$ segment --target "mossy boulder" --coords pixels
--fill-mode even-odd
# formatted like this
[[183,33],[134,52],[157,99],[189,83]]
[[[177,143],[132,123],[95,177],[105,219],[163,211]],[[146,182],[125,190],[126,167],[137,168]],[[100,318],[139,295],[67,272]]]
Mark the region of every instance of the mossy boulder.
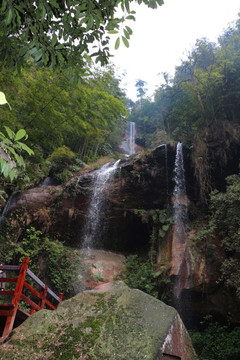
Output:
[[160,301],[138,290],[132,290],[120,281],[104,294],[94,291],[84,291],[72,298],[61,303],[56,311],[42,310],[29,317],[22,325],[15,329],[11,338],[0,347],[0,360],[32,360],[49,359],[53,360],[62,359],[71,360],[76,359],[87,360],[144,360],[171,359],[171,355],[186,360],[196,360],[197,358],[192,347],[189,337],[175,309],[166,305]]

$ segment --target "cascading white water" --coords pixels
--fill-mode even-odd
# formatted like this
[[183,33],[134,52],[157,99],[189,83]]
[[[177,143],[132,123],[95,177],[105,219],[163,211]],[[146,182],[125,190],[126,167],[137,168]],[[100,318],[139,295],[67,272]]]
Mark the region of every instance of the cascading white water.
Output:
[[174,201],[173,205],[174,213],[174,220],[176,235],[176,241],[181,242],[185,242],[185,228],[187,217],[187,210],[188,200],[186,195],[185,174],[183,156],[182,147],[182,143],[178,142],[177,146],[175,162],[174,175],[175,186],[174,189]]
[[175,183],[173,201],[174,229],[172,249],[172,260],[173,266],[171,271],[175,278],[173,293],[174,293],[175,305],[183,320],[189,326],[191,326],[191,292],[185,290],[190,289],[191,277],[191,266],[188,249],[187,225],[188,219],[188,200],[186,192],[185,175],[183,154],[182,147],[182,143],[179,142],[177,145],[174,174],[174,179]]
[[42,182],[40,185],[40,187],[42,187],[51,186],[55,184],[54,180],[50,177],[46,177]]
[[101,237],[103,228],[104,228],[102,213],[104,211],[106,186],[107,182],[111,179],[115,172],[119,164],[120,160],[119,160],[114,163],[108,163],[103,166],[93,174],[93,192],[91,197],[89,206],[85,222],[83,229],[83,241],[82,248],[89,251],[93,248],[100,245],[99,241]]
[[2,226],[7,215],[10,210],[12,209],[16,202],[16,197],[19,192],[20,191],[18,191],[14,193],[10,195],[10,196],[5,206],[1,215],[0,216],[0,227]]
[[129,155],[131,155],[135,153],[135,141],[136,131],[135,122],[129,122],[129,135],[128,139],[129,149]]
[[125,133],[125,137],[121,144],[120,149],[128,156],[134,154],[135,154],[135,143],[136,131],[136,127],[135,122],[128,122],[127,124],[127,128]]

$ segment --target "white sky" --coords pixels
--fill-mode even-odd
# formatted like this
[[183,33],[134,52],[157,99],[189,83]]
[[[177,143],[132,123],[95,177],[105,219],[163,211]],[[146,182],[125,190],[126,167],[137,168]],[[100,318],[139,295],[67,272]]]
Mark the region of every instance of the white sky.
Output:
[[136,92],[135,83],[137,79],[145,80],[148,84],[148,96],[152,95],[156,86],[162,83],[162,78],[159,74],[163,72],[167,72],[173,75],[175,67],[181,63],[181,59],[185,59],[185,54],[193,48],[197,39],[205,37],[212,41],[217,42],[218,35],[221,35],[230,23],[237,20],[240,9],[240,0],[165,0],[164,4],[157,10],[148,9],[145,5],[135,6],[131,9],[136,11],[136,22],[128,20],[125,24],[132,28],[133,34],[130,39],[130,47],[126,48],[122,43],[117,51],[114,50],[115,37],[112,40],[112,53],[114,56],[111,61],[122,71],[126,71],[124,86],[130,99],[136,100]]

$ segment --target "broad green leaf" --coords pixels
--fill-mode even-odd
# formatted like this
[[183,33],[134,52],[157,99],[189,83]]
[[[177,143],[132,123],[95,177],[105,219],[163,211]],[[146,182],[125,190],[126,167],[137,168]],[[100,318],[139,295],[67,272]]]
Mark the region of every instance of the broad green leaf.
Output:
[[124,34],[127,39],[130,39],[130,36],[126,29],[124,29]]
[[57,52],[57,56],[59,63],[64,63],[64,61],[65,61],[63,56],[62,56],[61,52]]
[[1,158],[0,159],[0,169],[2,172],[2,169],[6,161],[5,159]]
[[13,169],[10,169],[9,173],[9,177],[11,182],[13,181],[15,177],[17,172],[16,168],[11,168]]
[[6,104],[7,102],[5,95],[3,92],[0,92],[0,105]]
[[19,11],[16,11],[16,15],[19,28],[21,25],[21,18],[18,12]]
[[129,47],[129,43],[127,39],[123,36],[122,35],[122,39],[124,44],[127,48]]
[[20,49],[19,54],[20,56],[24,56],[26,53],[28,49],[28,47],[26,46],[24,46]]
[[54,0],[49,0],[50,4],[54,7],[59,8],[59,7],[58,3]]
[[124,27],[126,28],[127,31],[131,36],[133,32],[132,30],[129,26]]
[[20,167],[25,167],[25,164],[23,159],[21,155],[16,154],[15,159],[17,163]]
[[11,106],[10,105],[7,101],[4,93],[2,92],[0,92],[0,105],[8,104],[11,111]]
[[170,225],[168,223],[167,225],[163,225],[162,228],[163,231],[167,232],[169,228]]
[[51,43],[53,47],[57,42],[57,35],[54,33],[52,37],[52,40]]
[[29,155],[33,155],[34,153],[35,152],[31,149],[25,144],[21,142],[17,141],[17,144],[19,144],[23,150],[27,151]]
[[15,137],[15,141],[22,139],[26,134],[26,131],[24,129],[20,129],[16,134]]
[[11,23],[13,15],[12,10],[11,8],[10,8],[7,13],[5,22],[7,26],[8,25]]
[[37,48],[35,47],[34,47],[30,49],[28,53],[30,54],[28,55],[32,55],[37,52]]
[[13,147],[6,145],[5,146],[8,151],[8,153],[10,153],[14,155],[15,157],[16,153]]
[[38,62],[42,57],[42,49],[39,49],[34,55],[35,61]]
[[9,127],[5,126],[4,126],[7,132],[8,136],[11,140],[13,140],[15,136],[15,134]]
[[129,15],[125,18],[129,20],[134,20],[135,22],[135,17],[133,15]]
[[125,7],[128,12],[130,11],[129,4],[129,0],[125,0],[124,3],[125,3]]
[[62,44],[60,44],[56,46],[56,49],[59,50],[64,48],[64,45]]
[[8,1],[4,0],[2,2],[1,12],[4,12],[6,10],[7,2]]
[[9,172],[9,164],[7,161],[3,167],[2,171],[5,178],[6,177],[7,179]]
[[109,30],[108,33],[111,34],[118,34],[118,31],[114,30]]
[[86,31],[90,30],[93,26],[93,22],[94,20],[92,15],[90,15],[87,23]]
[[120,37],[118,37],[115,43],[115,50],[117,50],[119,48],[120,44]]
[[2,141],[4,145],[5,146],[10,145],[11,146],[12,145],[12,141],[5,136],[4,137],[2,140]]
[[45,7],[43,5],[41,12],[41,20],[44,20],[45,19],[46,11]]

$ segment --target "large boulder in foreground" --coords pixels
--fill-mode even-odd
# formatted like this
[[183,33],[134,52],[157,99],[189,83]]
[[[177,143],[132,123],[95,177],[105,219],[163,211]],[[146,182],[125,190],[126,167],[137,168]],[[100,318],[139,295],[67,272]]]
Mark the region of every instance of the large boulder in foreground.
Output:
[[173,359],[196,360],[197,358],[191,344],[189,336],[178,314],[175,309],[166,305],[160,301],[138,290],[132,290],[121,282],[111,286],[109,291],[105,293],[94,291],[84,291],[72,298],[61,303],[56,311],[42,310],[28,318],[22,325],[15,330],[11,339],[0,347],[0,360],[26,360],[49,359],[53,360],[62,359],[71,360],[75,359],[88,360],[169,360]]

